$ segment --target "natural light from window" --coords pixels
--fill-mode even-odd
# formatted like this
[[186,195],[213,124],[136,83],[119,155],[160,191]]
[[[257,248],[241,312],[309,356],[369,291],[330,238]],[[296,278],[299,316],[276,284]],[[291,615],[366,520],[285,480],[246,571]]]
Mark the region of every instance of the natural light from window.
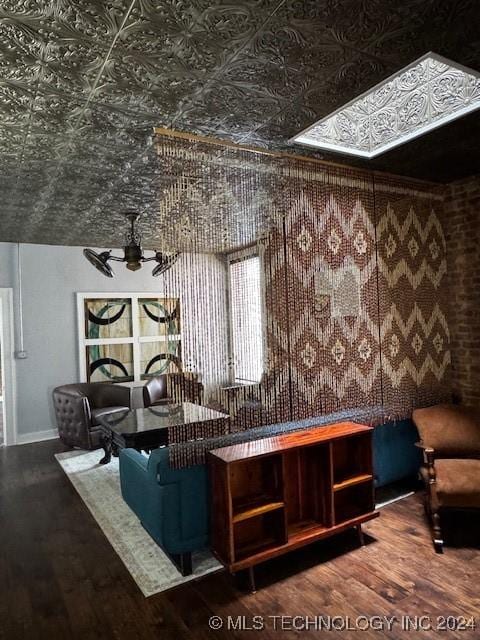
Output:
[[263,371],[263,343],[262,320],[261,273],[261,265],[259,256],[255,256],[230,262],[230,294],[231,316],[231,342],[233,361],[233,374],[234,382],[247,384],[260,382]]

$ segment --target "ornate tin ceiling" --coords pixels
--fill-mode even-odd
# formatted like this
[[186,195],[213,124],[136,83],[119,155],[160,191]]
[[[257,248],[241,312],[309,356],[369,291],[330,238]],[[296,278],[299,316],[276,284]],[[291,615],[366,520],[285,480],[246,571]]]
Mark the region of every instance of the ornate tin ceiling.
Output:
[[[478,30],[480,11],[477,0],[405,0],[401,3],[378,0],[247,0],[234,3],[221,0],[2,0],[0,11],[0,192],[2,205],[0,240],[82,245],[113,246],[122,244],[124,224],[122,213],[127,207],[146,212],[141,224],[147,248],[155,246],[162,232],[155,227],[159,188],[170,181],[156,161],[152,135],[153,126],[163,126],[275,149],[285,148],[287,139],[431,49],[467,66],[480,69]],[[373,161],[354,161],[360,165],[443,182],[479,171],[479,116],[475,113]],[[352,159],[319,153],[311,155],[352,163]]]

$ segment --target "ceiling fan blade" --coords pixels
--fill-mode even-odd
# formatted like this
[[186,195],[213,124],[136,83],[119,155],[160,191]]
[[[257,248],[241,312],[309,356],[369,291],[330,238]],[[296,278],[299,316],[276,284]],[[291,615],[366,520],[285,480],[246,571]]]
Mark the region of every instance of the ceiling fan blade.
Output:
[[156,277],[160,275],[166,271],[173,266],[179,257],[179,253],[168,255],[161,254],[160,252],[157,252],[155,258],[158,263],[152,271],[152,275]]
[[108,259],[110,258],[110,252],[106,251],[99,254],[91,249],[87,248],[83,249],[83,254],[88,261],[100,272],[107,277],[114,278],[114,272],[108,263]]

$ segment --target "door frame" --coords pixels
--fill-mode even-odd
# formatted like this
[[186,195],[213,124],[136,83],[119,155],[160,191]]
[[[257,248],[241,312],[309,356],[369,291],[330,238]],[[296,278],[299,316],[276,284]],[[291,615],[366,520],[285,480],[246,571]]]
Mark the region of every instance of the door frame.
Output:
[[3,403],[4,401],[4,444],[8,446],[16,444],[17,436],[17,417],[16,394],[15,362],[14,357],[14,326],[13,303],[13,288],[0,288],[1,314],[3,336],[2,365],[4,392]]

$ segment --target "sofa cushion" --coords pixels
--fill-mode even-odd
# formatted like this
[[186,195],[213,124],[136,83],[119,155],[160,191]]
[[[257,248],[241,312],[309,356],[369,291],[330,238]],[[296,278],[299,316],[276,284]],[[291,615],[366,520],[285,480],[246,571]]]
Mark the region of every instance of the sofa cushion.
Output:
[[480,459],[437,459],[435,462],[436,482],[433,486],[438,502],[439,506],[450,507],[469,507],[480,508]]
[[416,410],[413,413],[413,419],[418,429],[423,444],[434,449],[436,454],[447,456],[470,457],[480,457],[480,411],[471,408],[445,404]]

